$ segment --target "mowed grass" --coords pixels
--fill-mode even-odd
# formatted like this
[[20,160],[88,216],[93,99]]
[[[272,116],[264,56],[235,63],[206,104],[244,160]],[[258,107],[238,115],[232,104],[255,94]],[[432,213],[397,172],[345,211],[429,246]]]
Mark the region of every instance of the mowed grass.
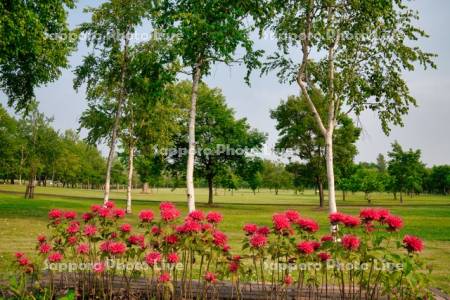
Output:
[[[36,187],[36,198],[31,200],[23,199],[24,186],[0,185],[0,271],[5,274],[12,259],[12,252],[21,251],[33,254],[37,234],[46,232],[47,214],[51,208],[71,209],[79,212],[86,211],[93,203],[101,203],[102,191],[62,188]],[[407,233],[417,235],[426,241],[426,249],[422,255],[433,268],[432,278],[433,285],[450,293],[450,196],[424,195],[404,198],[404,204],[400,204],[389,193],[371,195],[372,204],[368,205],[361,193],[347,195],[346,201],[342,201],[338,193],[338,209],[346,213],[357,214],[362,207],[387,207],[394,213],[404,218],[405,226],[400,235]],[[316,219],[321,227],[320,232],[325,233],[328,229],[327,208],[318,209],[318,198],[312,190],[297,195],[292,191],[281,190],[277,196],[273,191],[262,190],[255,195],[249,190],[239,190],[232,193],[219,188],[213,207],[207,206],[207,189],[196,189],[197,208],[205,210],[215,209],[224,215],[224,222],[220,228],[230,236],[230,243],[234,252],[239,252],[243,225],[250,222],[270,226],[272,213],[289,209],[297,209],[302,215]],[[185,196],[183,188],[172,191],[168,189],[158,189],[149,194],[142,194],[139,189],[133,192],[133,206],[134,214],[127,216],[125,221],[133,224],[137,223],[137,214],[140,210],[149,208],[157,211],[160,201],[174,201],[182,211],[186,213]],[[125,206],[125,191],[112,191],[111,198],[121,207]]]

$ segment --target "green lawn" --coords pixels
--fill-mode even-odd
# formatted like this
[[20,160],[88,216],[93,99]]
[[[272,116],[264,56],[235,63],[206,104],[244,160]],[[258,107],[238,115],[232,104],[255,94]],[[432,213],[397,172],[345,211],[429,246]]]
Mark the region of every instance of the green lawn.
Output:
[[[4,274],[8,269],[8,265],[15,251],[32,252],[35,245],[35,236],[46,231],[47,212],[52,208],[72,209],[79,211],[87,210],[92,203],[101,203],[102,192],[89,190],[36,187],[36,199],[30,200],[23,199],[24,186],[0,185],[0,269]],[[450,196],[426,196],[405,197],[403,205],[394,200],[390,194],[373,194],[372,205],[388,207],[394,213],[404,217],[405,227],[402,232],[416,235],[426,240],[426,250],[423,255],[434,268],[432,276],[435,286],[450,293]],[[242,235],[241,229],[244,223],[250,222],[269,225],[274,212],[289,209],[296,209],[306,216],[314,218],[320,223],[322,232],[327,231],[327,208],[322,210],[317,207],[318,200],[313,191],[307,191],[303,194],[296,195],[291,191],[280,191],[278,195],[266,190],[254,194],[248,190],[237,191],[233,195],[220,189],[215,199],[214,209],[223,213],[225,217],[222,229],[229,234],[234,251],[238,251],[238,245]],[[143,194],[135,190],[133,206],[135,212],[145,208],[157,209],[160,200],[178,202],[178,206],[181,210],[186,211],[184,190],[180,189],[173,191],[166,189],[159,189],[150,194]],[[338,206],[343,212],[356,214],[360,208],[368,206],[362,194],[347,195],[347,201],[338,200]],[[209,209],[206,204],[207,196],[207,189],[197,189],[197,204],[200,209]],[[124,206],[125,191],[114,191],[111,197],[120,206]],[[136,221],[136,216],[127,217],[132,224]]]

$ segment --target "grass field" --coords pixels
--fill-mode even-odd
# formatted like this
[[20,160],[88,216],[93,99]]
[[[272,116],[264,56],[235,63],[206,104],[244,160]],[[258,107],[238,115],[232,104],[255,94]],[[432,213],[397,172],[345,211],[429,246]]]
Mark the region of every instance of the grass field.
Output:
[[[0,270],[3,274],[7,273],[12,254],[17,251],[32,253],[34,248],[36,235],[45,232],[48,211],[52,208],[72,209],[78,211],[85,211],[94,203],[101,203],[102,191],[44,187],[36,187],[36,198],[32,200],[23,199],[24,186],[0,185]],[[373,194],[372,199],[372,206],[388,207],[392,212],[404,218],[405,226],[402,232],[417,235],[425,240],[426,246],[423,256],[433,267],[432,279],[434,286],[450,293],[450,196],[425,195],[404,198],[404,205],[396,201],[388,194]],[[292,191],[280,191],[278,195],[266,190],[254,194],[246,190],[239,190],[233,194],[219,190],[215,200],[214,209],[224,214],[225,219],[221,228],[230,235],[230,243],[234,251],[239,251],[238,245],[242,235],[241,227],[248,222],[270,225],[273,212],[296,208],[302,215],[314,218],[320,223],[322,233],[327,231],[327,208],[319,210],[317,197],[312,190],[296,196]],[[150,194],[142,194],[139,190],[134,191],[133,212],[146,208],[157,210],[160,201],[169,201],[176,202],[182,211],[186,212],[184,190],[178,189],[174,191],[159,189]],[[360,208],[369,206],[361,193],[348,195],[346,201],[338,200],[338,207],[342,212],[357,214]],[[197,208],[208,210],[206,189],[197,189]],[[114,191],[111,197],[118,205],[124,207],[125,191]],[[136,222],[136,216],[128,216],[130,224]]]

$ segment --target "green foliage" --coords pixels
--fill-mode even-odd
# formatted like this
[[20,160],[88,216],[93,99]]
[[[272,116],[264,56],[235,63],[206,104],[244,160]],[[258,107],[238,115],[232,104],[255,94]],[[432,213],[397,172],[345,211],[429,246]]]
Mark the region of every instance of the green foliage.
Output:
[[[405,1],[392,0],[381,2],[359,1],[303,1],[267,0],[267,13],[262,15],[259,22],[262,28],[270,29],[277,40],[279,51],[269,57],[262,72],[277,70],[280,81],[293,82],[299,80],[298,76],[301,72],[306,78],[299,78],[306,81],[310,86],[319,87],[327,96],[327,104],[335,100],[335,111],[339,113],[343,105],[358,114],[367,109],[377,112],[384,131],[389,133],[389,124],[402,125],[402,116],[408,112],[410,106],[416,104],[402,75],[404,70],[413,71],[417,65],[435,68],[432,60],[436,55],[422,50],[413,43],[417,40],[428,35],[415,25],[418,15],[416,11],[410,9]],[[303,54],[316,53],[314,57],[305,57],[301,65],[293,59],[291,53],[302,47]],[[330,73],[334,78],[330,79]]]
[[[184,67],[189,67],[193,72],[197,68],[201,68],[201,75],[208,74],[212,64],[219,62],[230,64],[237,62],[245,63],[249,71],[259,66],[258,59],[263,52],[252,50],[253,42],[249,37],[252,27],[248,25],[247,18],[252,10],[252,6],[240,1],[226,0],[199,1],[195,0],[183,1],[164,0],[156,2],[152,10],[154,26],[163,33],[173,38],[173,45],[181,58]],[[246,53],[239,59],[235,59],[235,54],[239,48],[244,49]],[[246,78],[248,83],[249,72]]]
[[35,88],[41,86],[57,79],[61,73],[60,69],[68,67],[67,57],[76,44],[76,40],[70,35],[67,22],[67,9],[74,8],[74,0],[37,0],[33,1],[17,0],[13,1],[1,1],[0,6],[0,34],[2,41],[0,45],[0,88],[8,96],[8,104],[15,107],[16,111],[27,111],[35,97]]
[[392,188],[394,192],[399,192],[402,200],[402,192],[409,192],[410,194],[422,191],[422,187],[423,177],[425,173],[425,169],[424,165],[421,161],[421,151],[409,149],[408,151],[404,151],[400,145],[396,142],[392,144],[392,150],[388,154],[389,160],[388,167],[388,171],[392,179]]
[[[280,137],[275,146],[278,152],[287,154],[291,157],[296,157],[306,164],[304,167],[297,165],[292,165],[291,170],[295,175],[296,186],[316,186],[322,184],[326,181],[325,144],[325,140],[313,116],[310,112],[308,105],[304,97],[289,96],[286,102],[282,101],[276,109],[271,111],[271,118],[277,121],[276,128],[279,132]],[[353,163],[353,159],[357,152],[355,144],[359,137],[360,133],[360,129],[356,127],[350,118],[343,114],[338,119],[334,135],[334,156],[335,166],[338,174],[346,172],[344,169]],[[318,111],[322,116],[326,116],[326,100],[323,94],[317,89],[311,90],[311,98],[315,105]]]
[[0,151],[2,158],[0,165],[0,178],[12,181],[25,178],[28,180],[35,177],[40,184],[46,184],[48,180],[61,182],[63,185],[86,184],[90,186],[94,185],[99,186],[103,178],[104,160],[98,150],[82,141],[74,131],[68,130],[64,134],[60,134],[51,127],[52,120],[47,118],[34,107],[29,114],[18,120],[8,115],[4,109],[0,107]]
[[[250,158],[252,152],[260,151],[266,139],[264,134],[251,128],[246,119],[237,119],[233,110],[227,106],[222,92],[218,89],[212,89],[203,84],[199,86],[196,123],[196,144],[197,148],[195,169],[197,175],[204,179],[213,187],[215,177],[221,173],[225,173],[227,178],[242,175],[240,171],[244,170],[247,164],[254,163]],[[180,126],[181,130],[174,136],[175,148],[181,150],[169,153],[168,160],[173,164],[172,169],[183,172],[186,160],[186,152],[181,151],[188,148],[187,139],[187,126]],[[174,87],[180,103],[188,110],[191,88],[191,82],[184,81]],[[180,123],[187,124],[187,114],[183,114]],[[257,179],[251,177],[249,169],[246,178],[251,181]],[[251,168],[258,168],[255,164]]]
[[265,159],[263,162],[263,170],[262,174],[263,180],[263,186],[274,190],[277,196],[280,189],[287,189],[292,187],[293,178],[291,173],[287,171],[284,164],[270,161]]

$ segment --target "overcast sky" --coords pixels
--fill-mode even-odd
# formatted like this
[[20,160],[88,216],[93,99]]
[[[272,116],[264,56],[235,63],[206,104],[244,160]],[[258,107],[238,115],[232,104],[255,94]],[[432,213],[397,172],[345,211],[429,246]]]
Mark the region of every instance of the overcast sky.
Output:
[[[419,24],[431,37],[418,43],[423,49],[438,54],[436,61],[438,69],[425,71],[420,70],[404,75],[412,93],[420,107],[412,108],[408,116],[404,118],[405,128],[394,128],[388,138],[384,135],[375,114],[369,112],[362,114],[359,125],[364,129],[358,144],[359,153],[357,157],[357,161],[374,161],[378,153],[387,153],[393,141],[397,140],[406,148],[421,149],[423,161],[429,165],[438,164],[450,164],[450,35],[448,31],[448,22],[450,18],[450,0],[417,0],[411,2],[411,7],[418,9],[421,17]],[[229,67],[217,64],[205,81],[211,86],[221,88],[230,106],[234,108],[238,117],[246,117],[251,125],[268,134],[268,147],[272,147],[278,138],[275,123],[269,116],[270,110],[276,107],[281,100],[292,94],[298,94],[298,87],[279,84],[275,74],[270,74],[261,78],[256,73],[252,77],[250,88],[243,83],[244,67]],[[72,87],[73,74],[72,69],[81,62],[82,56],[87,53],[84,45],[80,44],[78,51],[71,56],[70,61],[72,68],[64,71],[62,76],[59,80],[37,90],[37,97],[40,102],[40,108],[46,115],[54,117],[54,127],[62,130],[78,127],[78,118],[86,106],[83,92],[76,93]],[[70,12],[69,21],[72,27],[88,19],[81,10],[88,5],[97,5],[97,1],[77,1],[77,9]],[[256,41],[255,46],[269,53],[275,50],[275,42],[269,39]],[[3,95],[0,102],[5,106],[5,100]]]

